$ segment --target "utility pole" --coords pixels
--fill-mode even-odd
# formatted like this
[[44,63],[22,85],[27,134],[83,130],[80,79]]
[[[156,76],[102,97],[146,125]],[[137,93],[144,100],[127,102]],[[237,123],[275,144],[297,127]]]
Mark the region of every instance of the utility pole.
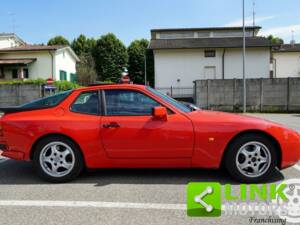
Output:
[[253,5],[253,27],[255,27],[255,0],[253,0],[252,7]]
[[147,86],[147,63],[146,65],[147,61],[146,59],[147,55],[147,52],[146,51],[148,50],[145,50],[144,59],[144,74],[145,86]]
[[246,51],[245,40],[245,2],[246,1],[242,0],[242,8],[243,8],[242,10],[243,14],[242,12],[243,20],[242,18],[243,22],[243,64],[242,62],[243,66],[243,113],[246,113],[246,79],[245,70],[246,72],[245,65],[245,55]]

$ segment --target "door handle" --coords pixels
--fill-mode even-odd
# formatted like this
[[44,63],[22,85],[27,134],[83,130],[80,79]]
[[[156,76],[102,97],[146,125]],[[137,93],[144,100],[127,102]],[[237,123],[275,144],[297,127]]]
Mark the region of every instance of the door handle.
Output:
[[117,123],[115,122],[111,122],[107,124],[103,124],[103,128],[118,128],[121,126]]

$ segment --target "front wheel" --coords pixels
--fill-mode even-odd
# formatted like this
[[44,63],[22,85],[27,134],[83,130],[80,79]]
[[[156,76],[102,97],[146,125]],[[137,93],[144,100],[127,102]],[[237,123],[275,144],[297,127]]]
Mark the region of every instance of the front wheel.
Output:
[[57,183],[69,181],[75,178],[79,175],[83,168],[83,161],[80,150],[78,148],[73,142],[66,138],[57,136],[57,137],[52,136],[41,140],[36,146],[33,159],[35,168],[40,177],[48,181]]
[[235,179],[241,182],[250,183],[254,183],[262,181],[270,177],[275,170],[277,162],[277,157],[275,147],[273,143],[267,138],[263,136],[252,134],[246,134],[238,138],[231,143],[227,152],[224,159],[226,168],[230,175]]

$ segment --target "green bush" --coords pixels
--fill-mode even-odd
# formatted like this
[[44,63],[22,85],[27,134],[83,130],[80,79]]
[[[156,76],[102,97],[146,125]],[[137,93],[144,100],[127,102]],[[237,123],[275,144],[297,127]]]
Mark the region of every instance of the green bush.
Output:
[[[34,79],[36,80],[30,79],[26,79],[28,80],[16,80],[4,81],[0,81],[0,85],[24,85],[28,84],[37,85],[42,85],[47,83],[46,80],[42,79]],[[64,91],[77,88],[80,87],[78,84],[72,82],[66,81],[55,81],[53,85],[57,88],[57,91]]]
[[28,80],[16,80],[4,81],[0,81],[0,85],[17,85],[28,84],[32,84],[41,85],[46,83],[46,80],[42,79],[34,79],[36,80],[30,79],[26,79]]
[[74,89],[80,87],[78,84],[72,82],[66,81],[55,81],[54,84],[55,87],[56,85],[57,91],[64,91]]

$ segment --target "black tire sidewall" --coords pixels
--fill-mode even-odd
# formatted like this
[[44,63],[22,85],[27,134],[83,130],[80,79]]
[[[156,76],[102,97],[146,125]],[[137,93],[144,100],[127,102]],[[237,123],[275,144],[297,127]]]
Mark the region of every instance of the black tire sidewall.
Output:
[[[265,180],[271,177],[271,175],[275,172],[275,168],[277,164],[277,157],[276,150],[274,145],[270,139],[263,136],[258,135],[254,134],[245,134],[235,139],[229,146],[226,153],[224,158],[225,160],[225,165],[228,172],[231,176],[234,179],[244,183],[257,183]],[[271,157],[271,161],[270,165],[268,169],[265,173],[260,176],[256,177],[248,177],[242,174],[238,169],[235,161],[236,159],[237,154],[240,148],[245,144],[249,142],[253,142],[254,141],[259,142],[266,146],[268,149],[270,153]]]
[[[36,171],[41,178],[49,182],[58,183],[60,183],[70,181],[77,177],[81,172],[83,169],[83,158],[81,152],[76,144],[72,141],[67,138],[58,136],[51,136],[43,139],[38,142],[34,149],[33,162]],[[40,155],[43,148],[48,144],[52,142],[56,142],[57,141],[62,142],[69,146],[73,151],[75,157],[75,161],[74,166],[70,173],[66,174],[65,176],[59,177],[54,177],[46,173],[41,166],[40,161]]]

